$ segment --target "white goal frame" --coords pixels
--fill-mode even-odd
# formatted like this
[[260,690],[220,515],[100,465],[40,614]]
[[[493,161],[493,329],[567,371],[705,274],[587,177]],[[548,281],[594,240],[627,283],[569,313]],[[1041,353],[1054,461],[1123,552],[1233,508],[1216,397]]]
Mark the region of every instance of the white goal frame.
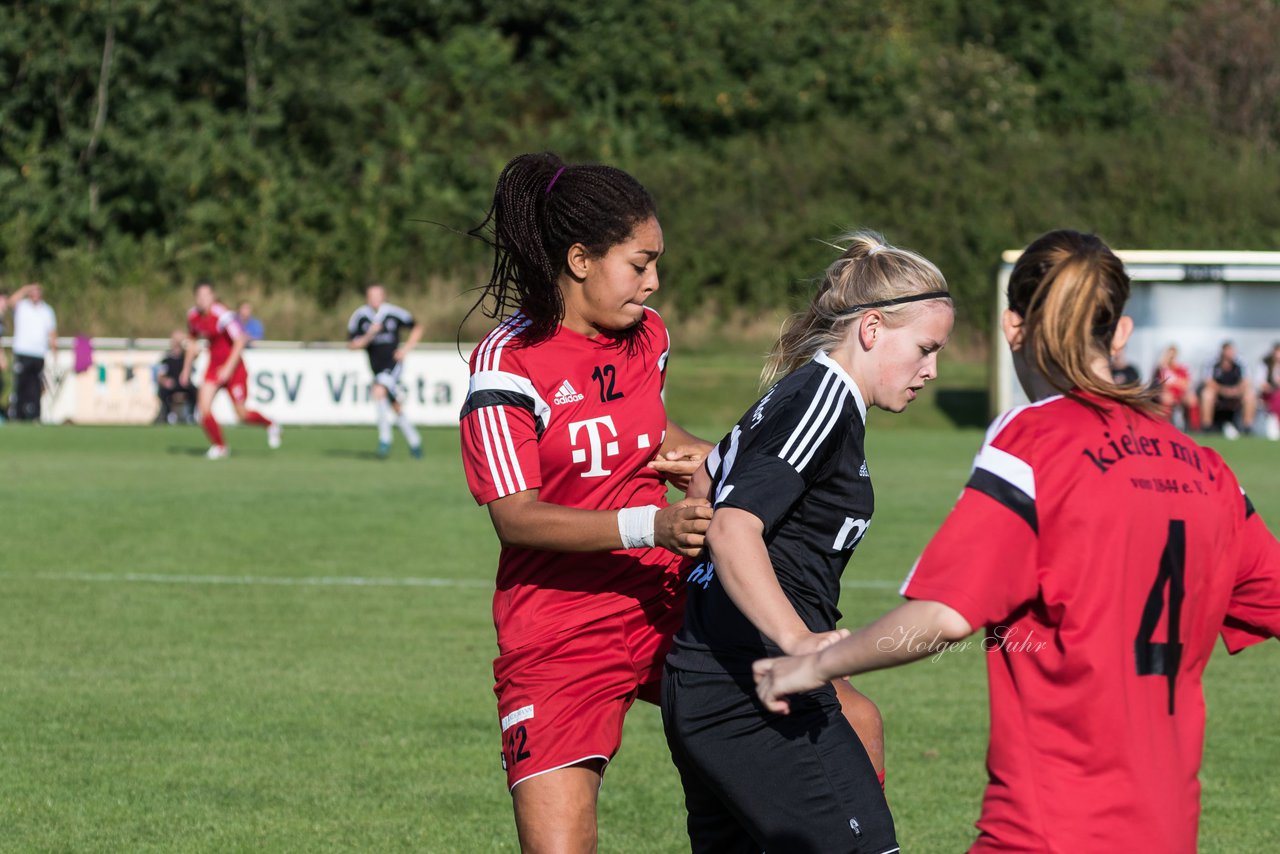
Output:
[[[1135,320],[1135,331],[1126,350],[1127,359],[1138,369],[1144,382],[1150,380],[1154,366],[1167,344],[1179,345],[1179,360],[1191,369],[1193,382],[1198,384],[1225,339],[1235,343],[1247,376],[1256,376],[1262,355],[1280,338],[1280,252],[1121,250],[1117,253],[1134,284],[1126,314]],[[1000,318],[1007,305],[1007,282],[1022,250],[1005,250],[998,273],[991,349],[990,404],[991,416],[1028,402],[1014,374],[1012,359],[1001,332]]]

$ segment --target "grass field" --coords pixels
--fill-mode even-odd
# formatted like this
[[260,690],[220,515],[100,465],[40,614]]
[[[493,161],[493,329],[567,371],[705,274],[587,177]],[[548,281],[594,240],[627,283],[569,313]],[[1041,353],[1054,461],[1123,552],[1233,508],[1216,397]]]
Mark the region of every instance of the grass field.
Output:
[[[231,429],[232,458],[216,465],[203,460],[203,436],[193,428],[0,427],[0,513],[6,533],[0,561],[0,851],[514,851],[516,846],[501,767],[489,667],[495,650],[488,606],[497,549],[485,512],[473,506],[462,478],[455,429],[426,430],[427,459],[374,460],[372,430],[286,430],[284,449],[269,454],[260,430]],[[956,852],[969,843],[983,782],[986,689],[980,653],[964,652],[859,680],[887,721],[889,793],[907,852]],[[869,453],[877,491],[877,522],[848,571],[843,605],[849,625],[865,622],[896,602],[896,585],[954,499],[982,434],[953,426],[941,407],[926,406],[903,417],[873,413]],[[1280,799],[1280,714],[1276,706],[1280,645],[1270,643],[1209,667],[1202,851],[1280,851],[1274,806]],[[636,707],[601,797],[601,849],[623,853],[685,850],[683,808],[654,707]],[[672,411],[707,436],[723,429],[750,401],[756,363],[702,356],[671,392]],[[1242,440],[1221,447],[1267,519],[1280,520],[1280,445]],[[958,400],[979,381],[980,369],[959,369]]]

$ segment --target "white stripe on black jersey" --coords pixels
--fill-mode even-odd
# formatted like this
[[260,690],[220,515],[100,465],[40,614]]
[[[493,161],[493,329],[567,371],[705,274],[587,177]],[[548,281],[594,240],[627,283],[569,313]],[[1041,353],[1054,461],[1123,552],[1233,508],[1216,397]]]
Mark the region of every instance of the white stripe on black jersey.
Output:
[[[840,615],[837,607],[841,573],[871,521],[875,498],[864,458],[865,405],[853,379],[829,356],[820,352],[814,360],[783,379],[752,407],[708,456],[714,507],[745,510],[761,520],[769,556],[782,589],[806,625],[814,632],[833,630]],[[677,637],[669,660],[673,667],[704,672],[749,672],[753,659],[782,653],[739,612],[718,581],[713,563],[705,561],[691,572],[685,624]]]
[[363,336],[374,323],[382,323],[382,328],[366,347],[372,371],[375,375],[390,370],[395,363],[394,354],[399,347],[401,331],[412,327],[416,324],[412,314],[403,308],[385,302],[376,310],[366,304],[357,309],[348,321],[348,336],[350,340]]

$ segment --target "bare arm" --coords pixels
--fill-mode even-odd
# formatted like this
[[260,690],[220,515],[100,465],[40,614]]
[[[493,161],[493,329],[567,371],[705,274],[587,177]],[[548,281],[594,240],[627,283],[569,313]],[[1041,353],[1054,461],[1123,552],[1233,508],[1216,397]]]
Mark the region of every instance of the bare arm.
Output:
[[[539,500],[537,488],[494,500],[487,505],[496,532],[502,545],[565,552],[617,551],[623,547],[618,525],[618,512],[613,510],[590,510],[567,507]],[[654,521],[654,544],[685,556],[696,556],[703,548],[705,532],[712,513],[707,502],[686,500],[658,511]]]
[[691,479],[702,466],[703,461],[714,445],[690,433],[668,418],[664,439],[656,458],[647,465],[662,474],[672,485],[688,494]]
[[198,341],[195,337],[189,336],[184,349],[184,358],[182,367],[179,378],[179,384],[186,386],[189,385],[192,365],[198,348]]
[[423,337],[425,329],[422,325],[415,325],[411,330],[407,339],[403,345],[396,350],[395,357],[396,361],[401,361],[413,350]]
[[782,590],[772,566],[763,537],[763,523],[755,515],[737,508],[722,508],[717,511],[707,532],[707,542],[714,563],[716,575],[732,601],[756,628],[789,654],[813,651],[825,643],[847,635],[847,631],[814,634],[810,631]]
[[220,381],[224,382],[229,379],[240,362],[242,354],[249,340],[247,334],[241,333],[240,335],[233,337],[233,343],[231,351],[225,363],[220,370],[219,375]]
[[20,287],[10,295],[10,301],[15,304],[20,301],[27,298],[35,283],[30,283]]
[[352,350],[364,349],[367,348],[377,334],[381,331],[382,327],[380,323],[372,323],[364,334],[349,340],[347,347]]
[[853,675],[903,664],[937,653],[947,644],[961,641],[974,630],[962,615],[944,603],[924,600],[913,600],[904,603],[848,637],[813,654],[761,660],[754,665],[757,694],[770,711],[785,713],[790,709],[785,698],[789,695],[811,690],[838,676]]
[[659,451],[660,456],[681,448],[694,447],[700,447],[704,449],[703,456],[714,444],[692,434],[676,423],[668,417],[665,436]]

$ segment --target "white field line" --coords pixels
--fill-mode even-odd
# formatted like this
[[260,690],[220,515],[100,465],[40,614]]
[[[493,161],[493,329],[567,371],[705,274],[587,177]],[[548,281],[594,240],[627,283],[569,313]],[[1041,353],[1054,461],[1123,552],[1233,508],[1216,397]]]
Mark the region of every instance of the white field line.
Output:
[[[341,576],[312,577],[211,575],[186,575],[139,573],[95,573],[66,572],[62,573],[39,573],[28,576],[10,573],[0,574],[0,579],[34,578],[49,581],[76,582],[172,584],[183,585],[293,586],[303,587],[360,587],[459,588],[492,589],[494,584],[489,580],[418,577],[375,577]],[[902,582],[876,579],[854,579],[842,581],[841,587],[848,589],[898,589]]]
[[493,582],[476,579],[462,579],[407,577],[313,577],[210,575],[183,575],[140,573],[38,573],[35,578],[53,581],[80,581],[110,583],[139,583],[200,585],[343,587],[420,587],[493,588]]

